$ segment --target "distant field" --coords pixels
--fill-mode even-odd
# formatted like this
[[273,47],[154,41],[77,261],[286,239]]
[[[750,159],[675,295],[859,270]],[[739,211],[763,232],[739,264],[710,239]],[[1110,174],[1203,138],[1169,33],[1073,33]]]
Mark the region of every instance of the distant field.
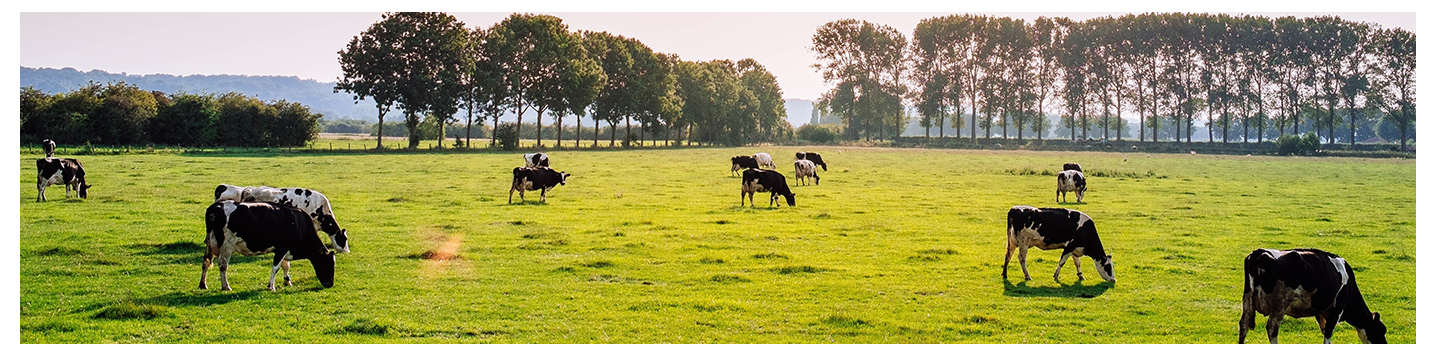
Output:
[[[739,179],[729,175],[729,156],[769,151],[792,184],[792,147],[754,148],[551,152],[553,167],[575,175],[540,205],[534,192],[527,203],[506,204],[512,167],[522,165],[518,153],[244,156],[123,155],[81,157],[94,186],[89,200],[65,199],[62,187],[50,187],[48,203],[35,203],[34,154],[20,154],[20,341],[24,343],[1178,343],[1235,343],[1240,307],[1242,257],[1255,248],[1316,247],[1342,255],[1355,267],[1364,296],[1390,327],[1390,343],[1416,343],[1415,161],[1411,160],[884,149],[817,147],[831,166],[819,186],[795,186],[797,206],[768,209],[762,194],[756,207],[739,207]],[[294,263],[295,286],[265,291],[270,257],[235,257],[230,276],[236,291],[198,290],[205,210],[217,183],[311,187],[329,195],[342,226],[349,230],[353,253],[339,255],[335,288],[321,290],[307,261]],[[1059,251],[1032,251],[1029,263],[1035,280],[1023,283],[1014,260],[1012,281],[1001,279],[1006,209],[1014,205],[1054,206],[1054,176],[1063,162],[1080,162],[1092,177],[1086,203],[1064,205],[1091,214],[1115,263],[1116,284],[1102,283],[1094,272],[1079,284],[1070,265],[1059,283],[1050,279]],[[1281,342],[1318,344],[1321,340],[1315,319],[1286,320]],[[1338,343],[1358,343],[1354,329],[1342,322],[1333,339]],[[445,250],[457,252],[452,261],[423,258]],[[1250,343],[1266,341],[1259,327]]]

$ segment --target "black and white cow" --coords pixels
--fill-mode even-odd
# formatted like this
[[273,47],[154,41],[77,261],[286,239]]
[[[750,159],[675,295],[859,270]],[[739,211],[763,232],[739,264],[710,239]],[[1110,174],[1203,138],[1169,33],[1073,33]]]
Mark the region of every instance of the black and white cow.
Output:
[[1082,170],[1081,166],[1077,163],[1065,163],[1063,166],[1063,170],[1069,170],[1082,171]]
[[1357,286],[1353,268],[1342,258],[1331,253],[1315,249],[1296,249],[1290,250],[1256,249],[1244,259],[1245,283],[1242,304],[1242,315],[1239,324],[1239,343],[1244,343],[1247,331],[1255,328],[1255,312],[1268,316],[1266,328],[1270,343],[1275,344],[1284,316],[1295,318],[1315,316],[1321,328],[1325,343],[1329,344],[1336,325],[1343,320],[1356,328],[1358,337],[1365,343],[1386,343],[1386,326],[1381,322],[1379,314],[1370,311]]
[[757,161],[751,156],[743,156],[741,155],[732,157],[732,166],[731,171],[734,173],[742,169],[747,168],[754,169],[759,168]]
[[514,168],[513,173],[513,182],[510,190],[509,203],[511,203],[511,197],[514,191],[518,191],[522,202],[527,200],[523,192],[536,190],[540,191],[540,201],[546,203],[546,192],[560,185],[566,185],[566,178],[572,176],[571,174],[544,167],[536,167],[534,168]]
[[56,143],[50,139],[45,139],[41,141],[41,145],[45,153],[47,158],[53,157],[56,147]]
[[226,200],[212,204],[206,211],[206,247],[199,288],[207,289],[207,273],[212,263],[217,264],[220,272],[221,289],[227,291],[232,290],[227,277],[227,270],[232,254],[237,253],[247,256],[255,256],[273,253],[274,257],[267,286],[270,291],[276,290],[275,278],[279,270],[284,270],[284,286],[293,286],[289,270],[291,260],[309,259],[317,277],[323,287],[333,287],[336,255],[327,249],[311,223],[312,218],[305,211],[288,205],[273,203],[238,203]]
[[759,152],[754,154],[753,157],[756,161],[759,167],[766,166],[772,169],[776,169],[776,166],[771,157],[768,153],[763,153]]
[[543,153],[531,153],[523,155],[525,162],[525,167],[530,168],[540,166],[545,167],[549,167],[549,160],[547,155]]
[[807,178],[812,178],[812,184],[816,185],[820,183],[820,178],[817,173],[816,166],[811,160],[796,160],[794,164],[796,177],[799,184],[804,184]]
[[86,184],[85,172],[81,163],[77,159],[48,157],[41,159],[37,159],[37,187],[38,191],[37,202],[46,201],[45,191],[48,186],[55,185],[64,185],[67,199],[69,197],[72,188],[77,191],[78,196],[83,199],[88,197],[87,191],[93,186]]
[[315,229],[321,231],[329,236],[330,244],[337,251],[343,253],[349,253],[349,247],[346,229],[340,227],[327,197],[316,190],[301,188],[278,188],[262,186],[243,187],[225,184],[220,184],[215,191],[215,202],[227,200],[239,202],[265,202],[286,204],[303,210],[311,216]]
[[745,199],[740,203],[752,203],[755,207],[755,202],[752,201],[756,192],[771,192],[769,208],[776,202],[778,194],[784,196],[789,206],[795,206],[795,195],[789,188],[786,182],[785,176],[774,170],[752,169],[746,169],[743,173],[742,195]]
[[1077,197],[1078,203],[1082,202],[1085,193],[1087,189],[1085,176],[1081,171],[1075,170],[1065,170],[1057,173],[1057,203],[1061,203],[1066,201],[1066,192],[1075,192]]
[[1002,276],[1007,278],[1007,268],[1013,251],[1019,249],[1019,260],[1026,280],[1032,280],[1027,268],[1026,257],[1028,248],[1035,247],[1043,250],[1062,249],[1063,253],[1053,276],[1059,283],[1059,274],[1067,259],[1074,256],[1078,280],[1084,280],[1080,260],[1082,256],[1090,256],[1097,266],[1098,273],[1106,281],[1115,282],[1112,256],[1106,253],[1099,237],[1093,220],[1087,215],[1079,211],[1059,208],[1037,208],[1029,206],[1014,206],[1009,210],[1007,233],[1008,241]]
[[796,160],[808,160],[813,162],[813,163],[822,167],[823,171],[827,171],[828,169],[827,164],[823,161],[821,156],[817,153],[813,152],[800,152],[796,153]]

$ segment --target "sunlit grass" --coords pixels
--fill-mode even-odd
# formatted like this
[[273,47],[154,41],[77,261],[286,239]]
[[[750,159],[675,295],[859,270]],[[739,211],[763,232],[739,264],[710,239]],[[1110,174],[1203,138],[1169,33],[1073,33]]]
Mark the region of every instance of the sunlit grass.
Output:
[[[550,151],[553,167],[575,175],[541,202],[506,204],[512,168],[523,163],[515,153],[257,156],[122,155],[81,157],[93,187],[90,199],[65,201],[62,188],[50,187],[49,202],[35,204],[33,154],[20,155],[20,338],[26,343],[308,343],[312,342],[677,343],[1233,343],[1240,310],[1241,259],[1254,248],[1317,247],[1342,255],[1355,266],[1363,293],[1390,328],[1390,342],[1415,343],[1415,162],[1407,160],[879,149],[816,147],[831,167],[820,186],[795,186],[791,171],[792,147],[612,151]],[[339,255],[335,288],[321,289],[307,261],[294,262],[294,286],[265,291],[271,257],[235,257],[229,276],[235,291],[198,290],[204,212],[218,183],[310,187],[326,193],[351,240],[352,253]],[[1093,171],[1085,203],[1063,204],[1091,214],[1116,262],[1117,284],[1101,283],[1093,271],[1080,283],[1069,265],[1059,283],[1050,278],[1059,253],[1033,250],[1029,259],[1034,281],[1023,282],[1017,265],[1006,283],[1000,278],[1006,210],[1013,205],[1056,206],[1054,173],[1067,161]],[[739,178],[730,175],[728,157],[760,151],[771,153],[797,194],[797,207],[739,207]],[[1282,342],[1321,342],[1314,319],[1286,320]],[[1358,342],[1353,329],[1342,323],[1334,338],[1337,343]]]

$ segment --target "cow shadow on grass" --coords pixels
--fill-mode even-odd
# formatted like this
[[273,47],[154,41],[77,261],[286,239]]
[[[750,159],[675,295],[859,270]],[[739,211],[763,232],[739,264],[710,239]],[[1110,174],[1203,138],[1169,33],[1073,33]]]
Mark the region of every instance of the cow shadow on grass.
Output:
[[257,297],[268,290],[258,290],[234,292],[219,291],[215,289],[212,291],[174,292],[167,294],[145,298],[105,302],[86,305],[73,310],[74,313],[82,313],[108,310],[112,307],[141,306],[180,307],[205,307],[226,304],[232,302],[246,300]]
[[1061,283],[1062,286],[1056,287],[1043,286],[1039,287],[1028,286],[1025,280],[1013,285],[1010,280],[1004,279],[1004,295],[1008,296],[1029,297],[1057,297],[1080,298],[1094,298],[1103,294],[1108,290],[1114,287],[1115,283],[1102,281],[1094,284],[1088,284],[1084,281],[1079,281],[1074,284]]
[[522,206],[535,205],[540,206],[547,205],[547,203],[542,201],[537,200],[529,201],[524,200],[522,201],[517,201],[509,203],[505,203],[504,206]]

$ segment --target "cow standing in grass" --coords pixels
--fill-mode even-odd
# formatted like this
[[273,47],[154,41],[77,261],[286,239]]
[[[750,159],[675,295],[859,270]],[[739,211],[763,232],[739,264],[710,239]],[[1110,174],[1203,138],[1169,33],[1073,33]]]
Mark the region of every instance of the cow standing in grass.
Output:
[[771,192],[769,208],[771,208],[776,202],[778,194],[784,196],[789,206],[795,206],[795,194],[791,191],[786,182],[785,176],[776,171],[759,169],[746,169],[743,174],[742,195],[740,205],[744,202],[755,205],[753,201],[753,196],[758,192]]
[[1075,192],[1077,197],[1078,203],[1082,202],[1087,188],[1086,183],[1086,179],[1083,173],[1077,170],[1065,170],[1057,173],[1057,203],[1061,203],[1066,201],[1066,192]]
[[1272,249],[1256,249],[1244,259],[1244,291],[1242,301],[1242,313],[1239,323],[1239,343],[1244,343],[1248,330],[1254,329],[1256,312],[1267,316],[1266,329],[1270,343],[1276,344],[1280,326],[1285,315],[1295,318],[1316,316],[1326,344],[1330,344],[1334,328],[1342,320],[1355,327],[1358,336],[1364,343],[1385,343],[1386,326],[1381,321],[1379,313],[1371,312],[1357,286],[1354,270],[1343,258],[1331,253],[1315,249],[1276,250]]
[[230,258],[235,253],[247,256],[255,256],[273,253],[274,257],[267,286],[270,291],[276,290],[276,276],[279,270],[284,270],[284,286],[293,286],[289,270],[291,260],[306,259],[310,261],[322,286],[332,288],[334,279],[335,255],[326,248],[313,226],[312,219],[305,211],[288,205],[273,203],[238,203],[226,200],[212,204],[206,211],[206,249],[202,266],[200,289],[207,289],[207,273],[212,263],[218,265],[220,272],[221,290],[232,291],[226,274]]
[[771,157],[768,153],[763,153],[755,153],[753,156],[759,166],[759,167],[766,166],[770,168],[775,170],[776,166]]
[[741,155],[732,157],[732,166],[731,171],[734,173],[740,170],[745,168],[754,169],[759,168],[757,161],[751,156],[743,156]]
[[524,191],[532,191],[536,190],[540,191],[540,202],[546,203],[546,192],[560,185],[566,185],[566,178],[572,175],[565,172],[557,171],[544,167],[537,167],[533,168],[513,168],[513,182],[510,190],[509,203],[512,203],[511,198],[514,191],[518,191],[520,195],[521,201],[526,201]]
[[46,158],[50,158],[54,156],[54,154],[56,147],[56,143],[49,139],[45,139],[41,141],[41,145],[45,154],[46,154]]
[[37,159],[37,187],[38,191],[37,202],[46,201],[45,191],[48,186],[55,185],[64,185],[67,199],[69,197],[72,188],[76,191],[79,197],[83,199],[87,198],[87,192],[92,186],[86,183],[85,172],[81,163],[77,159],[48,157],[41,159]]
[[820,183],[820,178],[817,173],[816,166],[812,161],[806,160],[796,160],[794,164],[796,177],[799,184],[804,184],[807,178],[812,178],[812,184],[816,185]]
[[301,209],[311,216],[315,229],[323,232],[329,236],[331,246],[340,253],[349,253],[347,231],[339,226],[329,200],[326,196],[315,190],[303,188],[278,188],[262,186],[243,187],[225,184],[220,184],[215,191],[215,202],[227,200],[238,202],[267,202],[284,204]]
[[814,152],[799,152],[795,154],[797,160],[807,160],[811,161],[815,164],[822,167],[823,171],[827,171],[828,167],[819,154]]
[[1032,280],[1027,268],[1026,257],[1028,248],[1035,247],[1043,250],[1062,249],[1063,253],[1053,276],[1059,283],[1059,274],[1067,259],[1074,256],[1078,280],[1084,280],[1080,261],[1082,256],[1090,256],[1096,264],[1098,273],[1106,281],[1115,282],[1113,259],[1104,249],[1093,221],[1089,216],[1079,211],[1057,208],[1037,208],[1029,206],[1014,206],[1009,210],[1007,235],[1008,241],[1002,275],[1005,280],[1007,276],[1007,267],[1014,250],[1019,250],[1019,262],[1026,280]]

